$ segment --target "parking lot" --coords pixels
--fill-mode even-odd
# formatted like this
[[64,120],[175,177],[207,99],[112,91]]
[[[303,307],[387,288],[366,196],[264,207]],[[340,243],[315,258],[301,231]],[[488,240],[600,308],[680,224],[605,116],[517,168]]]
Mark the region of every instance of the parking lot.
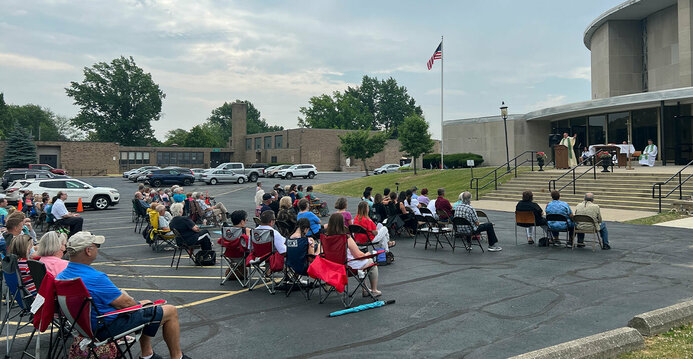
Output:
[[[622,326],[634,315],[675,303],[691,295],[691,236],[689,230],[613,223],[607,223],[613,250],[593,252],[589,249],[540,248],[514,244],[514,219],[511,213],[489,212],[504,250],[498,253],[481,253],[477,247],[470,254],[459,248],[453,253],[450,249],[426,250],[421,246],[413,247],[413,239],[401,237],[393,251],[397,258],[394,264],[380,268],[380,286],[384,300],[395,299],[395,305],[329,319],[326,315],[343,307],[336,297],[318,305],[317,296],[307,302],[298,292],[287,298],[282,291],[273,296],[261,287],[249,293],[233,281],[219,286],[220,267],[195,267],[184,257],[178,270],[170,268],[171,251],[157,253],[150,250],[140,234],[133,232],[130,199],[138,186],[121,178],[84,178],[91,184],[118,188],[122,197],[121,204],[104,211],[84,211],[85,230],[107,236],[95,268],[107,273],[118,286],[137,299],[164,299],[179,307],[183,351],[193,358],[228,357],[333,357],[337,358],[371,354],[380,357],[431,357],[502,358]],[[185,191],[204,190],[226,205],[229,210],[243,209],[252,214],[255,183],[192,186]],[[277,183],[315,184],[351,178],[362,174],[321,174],[313,180],[261,179],[266,189]],[[166,357],[167,350],[159,334],[154,342],[156,351]],[[350,197],[348,209],[354,212],[358,200]],[[336,198],[322,195],[331,208]],[[367,303],[359,295],[354,304]]]

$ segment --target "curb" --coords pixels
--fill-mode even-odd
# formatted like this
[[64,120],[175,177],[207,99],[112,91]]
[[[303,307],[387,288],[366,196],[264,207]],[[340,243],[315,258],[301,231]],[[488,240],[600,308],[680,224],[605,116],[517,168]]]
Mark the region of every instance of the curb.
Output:
[[693,322],[693,300],[687,300],[687,301],[663,308],[640,314],[634,317],[628,322],[628,326],[637,330],[642,336],[650,336],[666,332],[673,328]]
[[626,327],[620,328],[548,347],[516,356],[511,357],[511,359],[542,359],[595,358],[612,358],[624,353],[644,348],[644,339],[637,329]]

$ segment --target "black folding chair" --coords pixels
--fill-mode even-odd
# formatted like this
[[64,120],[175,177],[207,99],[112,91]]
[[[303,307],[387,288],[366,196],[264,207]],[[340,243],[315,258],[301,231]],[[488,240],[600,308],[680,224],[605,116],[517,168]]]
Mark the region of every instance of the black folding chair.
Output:
[[[452,230],[447,225],[437,221],[433,216],[421,216],[416,219],[424,221],[426,224],[420,229],[423,233],[426,240],[425,243],[425,250],[432,243],[431,236],[433,236],[435,240],[435,245],[434,249],[437,251],[438,246],[444,248],[443,242],[441,240],[441,236],[454,252],[456,245],[454,236],[452,236]],[[417,242],[417,237],[414,238],[414,248]]]
[[566,230],[555,230],[548,228],[550,233],[553,238],[553,232],[559,232],[559,236],[553,240],[558,240],[560,243],[560,232],[566,232],[567,243],[571,243],[573,239],[571,235],[569,219],[565,216],[561,214],[547,214],[546,217],[547,222],[565,222]]
[[176,229],[172,229],[176,237],[174,242],[175,244],[172,260],[170,267],[173,267],[173,264],[176,258],[176,254],[178,254],[178,259],[176,263],[176,270],[178,269],[181,257],[183,252],[186,252],[189,258],[195,263],[197,263],[194,256],[194,251],[201,248],[200,244],[189,245],[185,244],[183,238],[180,234]]
[[355,240],[357,234],[361,234],[366,236],[367,242],[362,243],[355,241],[358,247],[363,251],[369,252],[368,247],[375,249],[376,244],[371,241],[376,237],[372,233],[368,232],[365,228],[359,225],[352,224],[348,226],[348,229],[351,234],[352,238]]
[[473,228],[472,224],[465,218],[461,217],[453,217],[452,222],[453,223],[454,237],[458,237],[463,239],[464,246],[468,253],[472,250],[473,241],[476,241],[476,243],[481,249],[483,254],[484,250],[481,244],[481,238],[480,234],[472,233],[467,233],[460,231],[459,226],[468,226],[471,228]]

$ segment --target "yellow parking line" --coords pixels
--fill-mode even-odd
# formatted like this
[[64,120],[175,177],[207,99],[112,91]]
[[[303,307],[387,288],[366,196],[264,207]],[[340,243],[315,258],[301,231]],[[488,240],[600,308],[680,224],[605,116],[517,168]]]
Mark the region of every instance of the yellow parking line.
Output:
[[243,189],[247,189],[249,187],[245,187],[241,188],[238,188],[225,192],[217,194],[214,194],[211,196],[215,197],[224,195],[238,191]]
[[114,261],[102,262],[92,263],[92,265],[99,265],[118,264],[123,264],[138,261],[136,262],[145,261],[159,259],[163,259],[170,260],[170,257],[152,257],[148,258],[142,259],[137,259],[118,261]]
[[181,305],[176,306],[176,308],[184,308],[193,306],[210,302],[244,292],[248,291],[247,287],[246,289],[235,291],[230,292],[216,296],[201,300]]

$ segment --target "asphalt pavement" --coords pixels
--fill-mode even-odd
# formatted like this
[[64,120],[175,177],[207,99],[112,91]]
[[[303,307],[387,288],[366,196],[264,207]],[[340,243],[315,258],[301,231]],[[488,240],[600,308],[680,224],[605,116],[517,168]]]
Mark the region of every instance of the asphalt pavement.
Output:
[[[337,358],[358,356],[440,358],[502,358],[623,326],[634,315],[676,303],[691,296],[692,239],[690,230],[607,222],[612,250],[541,248],[524,244],[523,230],[518,231],[520,245],[515,245],[513,213],[488,211],[503,248],[501,253],[482,252],[476,247],[468,254],[462,247],[426,250],[420,244],[413,248],[413,238],[397,238],[394,264],[380,268],[380,286],[384,300],[394,299],[397,303],[385,307],[329,319],[326,314],[343,308],[335,296],[320,305],[316,294],[307,302],[299,292],[286,297],[283,291],[271,296],[263,287],[250,292],[231,281],[220,287],[220,267],[196,267],[184,257],[179,270],[170,267],[172,251],[154,253],[133,230],[130,199],[137,186],[121,178],[85,178],[90,184],[119,188],[123,201],[106,211],[84,211],[85,229],[107,237],[94,267],[109,274],[115,284],[137,299],[163,299],[179,307],[183,351],[193,358],[242,357]],[[195,185],[185,191],[205,190],[230,210],[243,209],[253,215],[255,183],[210,186]],[[274,183],[316,184],[352,178],[362,174],[320,174],[313,180],[295,179],[291,180],[263,179],[263,188],[271,188]],[[167,357],[166,347],[159,333],[154,341],[155,351]],[[354,214],[358,199],[349,198],[348,209]],[[337,197],[318,194],[332,207]],[[354,305],[367,303],[359,294]]]

